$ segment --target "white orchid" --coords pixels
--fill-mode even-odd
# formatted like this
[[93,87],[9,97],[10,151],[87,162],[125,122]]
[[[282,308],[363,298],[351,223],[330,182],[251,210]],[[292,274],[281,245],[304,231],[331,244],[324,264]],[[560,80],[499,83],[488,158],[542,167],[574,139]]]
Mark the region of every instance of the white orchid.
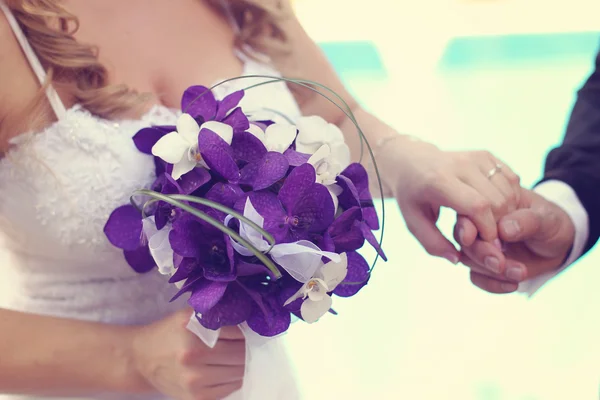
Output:
[[345,144],[343,134],[339,128],[334,124],[329,123],[319,116],[309,116],[299,118],[296,123],[298,131],[296,142],[296,151],[307,154],[314,154],[322,145],[327,144],[332,150],[339,145]]
[[[302,240],[292,243],[287,243],[275,244],[272,249],[270,245],[263,237],[262,234],[246,223],[240,221],[240,236],[251,244],[258,250],[262,252],[268,251],[273,261],[283,268],[295,279],[300,282],[307,282],[315,273],[322,264],[321,259],[325,257],[336,262],[340,262],[340,255],[335,253],[323,251],[317,246],[311,242],[306,240]],[[257,212],[249,198],[246,201],[243,215],[262,228],[264,223],[264,218]],[[237,252],[244,256],[252,256],[253,254],[250,250],[233,240],[232,245]],[[226,225],[234,217],[228,216],[225,221]]]
[[335,184],[336,178],[350,163],[350,152],[348,146],[344,143],[343,143],[332,148],[329,144],[324,144],[309,158],[308,163],[314,166],[316,173],[316,181],[326,186]]
[[295,126],[281,123],[276,123],[268,126],[264,132],[263,132],[261,128],[254,124],[250,124],[248,131],[260,140],[268,151],[283,153],[289,148],[296,138],[297,130]]
[[287,305],[300,298],[304,299],[300,311],[303,319],[308,323],[314,323],[329,311],[332,305],[332,299],[329,294],[345,279],[347,274],[348,262],[346,253],[342,253],[339,262],[331,261],[323,265],[318,269],[313,277],[301,287],[299,291],[287,300],[283,305]]
[[233,137],[233,128],[229,125],[216,121],[209,121],[199,126],[197,122],[188,114],[183,113],[179,118],[176,125],[176,130],[162,137],[152,148],[152,154],[173,165],[172,177],[176,180],[200,164],[206,167],[202,160],[198,147],[198,136],[200,131],[205,128],[214,132],[222,138],[222,139],[230,145]]

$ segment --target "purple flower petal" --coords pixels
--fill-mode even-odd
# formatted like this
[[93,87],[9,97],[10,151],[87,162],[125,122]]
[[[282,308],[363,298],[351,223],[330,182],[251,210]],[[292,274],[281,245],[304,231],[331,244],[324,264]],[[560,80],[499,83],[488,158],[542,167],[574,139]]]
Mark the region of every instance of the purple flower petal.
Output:
[[198,284],[204,279],[203,274],[201,269],[198,271],[194,271],[187,279],[183,285],[178,292],[174,295],[170,301],[172,302],[176,300],[184,294],[191,291]]
[[131,205],[125,205],[114,210],[107,221],[104,228],[104,232],[111,244],[118,248],[129,251],[135,251],[140,247],[142,240],[142,218],[141,214],[136,208]]
[[173,228],[169,234],[169,241],[175,253],[183,257],[199,258],[203,255],[202,250],[198,243],[200,239],[206,236],[206,230],[201,222],[194,217],[188,214],[184,214],[173,222]]
[[252,134],[248,132],[240,132],[238,133],[234,133],[231,146],[232,147],[235,159],[252,163],[257,162],[263,158],[267,152],[267,150],[262,142]]
[[[363,216],[369,227],[373,230],[379,229],[379,223],[376,211],[373,206],[373,200],[369,188],[369,184],[368,173],[362,165],[357,163],[353,163],[344,170],[341,175],[350,180],[353,184],[356,190],[356,194],[360,204],[363,209]],[[344,207],[345,199],[340,200],[340,204]]]
[[228,95],[219,102],[218,107],[217,113],[215,118],[218,122],[222,120],[228,115],[229,111],[238,106],[239,102],[240,102],[244,95],[244,90],[239,90]]
[[201,267],[196,259],[192,258],[183,258],[180,263],[172,277],[169,279],[169,283],[179,282],[186,279],[192,275],[203,276]]
[[[278,298],[279,304],[285,304],[287,300],[296,294],[303,284],[289,277],[285,277],[281,279],[281,288],[278,293]],[[300,298],[283,307],[288,311],[293,313],[295,312],[299,312],[303,301],[302,298]]]
[[199,321],[203,326],[209,329],[215,330],[225,326],[231,326],[238,325],[245,321],[250,317],[253,307],[253,302],[246,292],[235,282],[228,285],[226,290],[221,300],[209,311],[203,314]]
[[333,236],[337,236],[344,233],[349,231],[352,227],[356,221],[362,221],[362,210],[358,207],[352,207],[344,212],[336,218],[329,228],[328,227],[328,232]]
[[274,152],[268,152],[260,161],[256,177],[253,184],[253,190],[262,190],[267,188],[286,176],[289,166],[289,165],[286,157],[280,153]]
[[365,222],[357,222],[358,225],[362,232],[364,237],[375,249],[381,258],[385,261],[387,261],[387,257],[380,246],[378,241],[369,227]]
[[223,242],[221,246],[213,244],[204,255],[203,259],[204,277],[209,280],[223,282],[232,282],[237,278],[233,250],[229,237],[223,234]]
[[226,282],[217,282],[206,280],[202,280],[196,284],[191,291],[191,295],[187,303],[198,313],[206,313],[210,310],[222,299],[228,285]]
[[237,200],[245,194],[240,187],[236,185],[225,183],[218,182],[208,191],[204,197],[208,200],[216,202],[224,206],[229,208],[233,208]]
[[363,207],[363,216],[364,220],[367,224],[371,230],[378,230],[380,227],[379,223],[379,219],[375,207]]
[[176,130],[176,126],[169,126],[167,127],[154,127],[146,128],[142,129],[135,134],[133,138],[134,143],[138,150],[143,153],[151,155],[152,153],[151,149],[156,143],[161,138],[168,133]]
[[359,194],[353,182],[349,178],[342,175],[337,176],[337,183],[342,189],[342,193],[338,197],[339,204],[342,208],[347,209],[357,206],[360,206]]
[[255,163],[249,163],[240,170],[239,185],[252,186],[258,175],[259,164]]
[[310,157],[310,155],[298,152],[294,150],[290,149],[289,149],[284,152],[284,154],[288,160],[290,166],[292,166],[296,167],[301,165],[307,163]]
[[264,223],[263,228],[274,236],[276,241],[279,243],[286,237],[289,227],[289,225],[285,223],[286,218],[286,214],[275,194],[264,191],[262,192],[252,192],[250,195],[250,200],[257,211],[264,219]]
[[362,232],[357,223],[361,221],[362,217],[362,210],[358,207],[354,207],[345,211],[337,218],[335,220],[329,228],[327,236],[331,237],[334,244],[334,251],[338,253],[354,251],[360,249],[364,244],[364,237]]
[[249,263],[242,261],[238,261],[236,265],[238,277],[243,277],[255,275],[268,276],[275,278],[272,273],[265,265],[261,264],[257,264]]
[[234,132],[242,132],[246,131],[249,127],[249,122],[247,116],[243,113],[242,109],[238,107],[222,120],[222,122],[229,125],[233,128]]
[[211,130],[204,128],[199,132],[199,146],[200,152],[204,160],[211,170],[217,173],[224,178],[231,181],[238,181],[240,174],[239,169],[233,156],[233,151],[229,145],[219,136]]
[[[367,284],[370,277],[369,272],[369,266],[365,259],[357,252],[347,253],[348,261],[348,272],[344,281],[334,290],[334,294],[341,297],[349,297],[353,296],[357,293]],[[345,282],[359,283],[357,284],[343,284]]]
[[269,311],[266,313],[255,304],[251,315],[247,322],[250,328],[261,336],[270,337],[278,335],[284,332],[288,329],[291,322],[290,312],[284,308],[274,297],[267,297],[264,302]]
[[180,178],[179,182],[181,189],[181,194],[190,194],[192,193],[210,181],[211,179],[210,173],[206,169],[198,167],[185,174]]
[[335,252],[335,244],[332,237],[331,236],[328,232],[326,232],[319,243],[319,248],[320,248],[324,251]]
[[304,193],[307,190],[316,182],[316,173],[313,166],[309,164],[304,164],[292,170],[279,192],[278,196],[285,209],[289,210],[293,209],[296,203]]
[[192,86],[187,89],[182,96],[181,107],[182,112],[190,114],[195,119],[201,118],[204,121],[213,120],[217,111],[217,102],[212,92],[207,88],[203,86]]
[[331,196],[326,187],[320,184],[314,183],[304,194],[295,205],[293,209],[288,209],[288,214],[298,218],[298,227],[310,232],[321,233],[325,231],[334,221],[335,209]]
[[138,273],[146,273],[152,270],[156,265],[149,251],[148,246],[141,246],[134,250],[125,250],[124,255],[125,259],[132,269]]

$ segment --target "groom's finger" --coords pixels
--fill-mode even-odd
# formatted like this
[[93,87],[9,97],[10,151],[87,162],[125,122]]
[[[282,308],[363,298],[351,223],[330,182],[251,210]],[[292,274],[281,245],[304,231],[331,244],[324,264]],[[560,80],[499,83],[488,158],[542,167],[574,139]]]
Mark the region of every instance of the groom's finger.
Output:
[[494,279],[471,270],[470,276],[471,282],[476,286],[488,292],[496,294],[506,294],[514,292],[518,289],[518,284]]
[[499,227],[499,235],[502,240],[508,242],[518,242],[534,238],[539,235],[543,223],[541,214],[529,208],[517,210],[501,218],[498,225]]
[[471,246],[461,248],[462,252],[479,267],[495,275],[500,276],[504,274],[505,268],[505,257],[500,248],[494,244],[480,240],[476,240]]

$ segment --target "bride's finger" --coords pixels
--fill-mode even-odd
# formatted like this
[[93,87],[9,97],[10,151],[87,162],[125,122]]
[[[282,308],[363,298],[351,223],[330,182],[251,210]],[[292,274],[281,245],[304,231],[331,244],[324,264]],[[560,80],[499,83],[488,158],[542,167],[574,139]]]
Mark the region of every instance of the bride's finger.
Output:
[[499,173],[489,178],[477,168],[474,168],[467,171],[464,171],[461,177],[462,181],[476,190],[481,195],[489,201],[494,216],[497,219],[505,214],[508,210],[508,199],[503,192],[507,188],[500,188],[505,185],[511,187],[504,181],[501,176],[497,176]]
[[478,235],[477,228],[474,224],[468,217],[459,215],[458,214],[456,223],[454,229],[454,238],[459,245],[465,247],[471,246],[476,240]]
[[485,240],[491,241],[497,238],[497,228],[495,219],[491,209],[489,200],[483,196],[470,186],[456,178],[450,178],[436,183],[431,192],[431,197],[436,197],[436,202],[442,206],[450,208],[454,210],[459,214],[469,217],[475,225],[480,236]]
[[472,246],[462,248],[461,251],[474,265],[483,270],[487,271],[495,276],[501,276],[504,274],[506,258],[500,249],[493,244],[479,240],[476,240]]

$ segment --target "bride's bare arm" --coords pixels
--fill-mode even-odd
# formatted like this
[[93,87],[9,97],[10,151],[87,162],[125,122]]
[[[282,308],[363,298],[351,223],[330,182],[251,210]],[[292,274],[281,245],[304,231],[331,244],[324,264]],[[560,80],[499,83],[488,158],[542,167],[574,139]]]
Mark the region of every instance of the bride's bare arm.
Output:
[[73,395],[98,391],[133,392],[150,389],[136,369],[132,349],[135,328],[115,326],[34,315],[6,310],[0,310],[0,393],[12,393],[42,395]]
[[127,327],[41,316],[0,309],[0,393],[22,394],[38,396],[72,396],[111,392],[122,393],[162,393],[170,398],[183,399],[202,397],[210,399],[223,398],[240,388],[244,374],[245,348],[243,336],[237,327],[223,328],[218,344],[211,350],[192,333],[185,328],[192,310],[185,309],[151,325],[136,327]]

